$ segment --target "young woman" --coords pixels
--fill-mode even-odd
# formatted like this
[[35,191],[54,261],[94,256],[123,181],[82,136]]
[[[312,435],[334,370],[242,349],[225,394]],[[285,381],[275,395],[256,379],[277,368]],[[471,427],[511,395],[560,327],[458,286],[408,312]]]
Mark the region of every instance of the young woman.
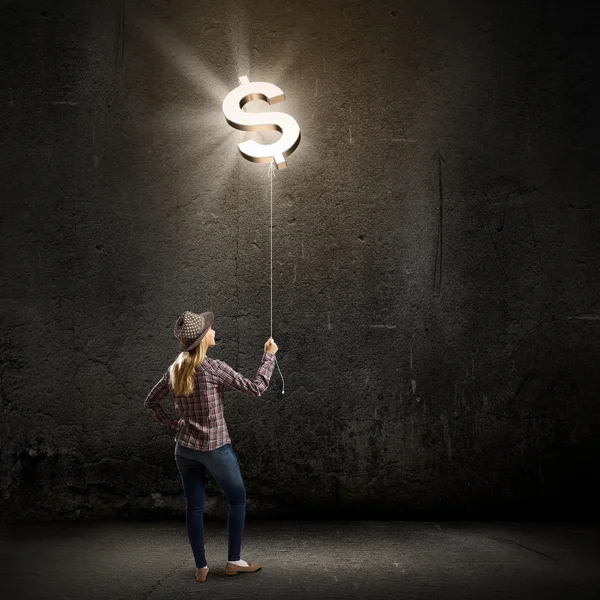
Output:
[[[241,572],[254,572],[261,568],[260,564],[241,560],[241,547],[245,517],[246,493],[236,455],[233,450],[223,412],[224,387],[260,397],[267,388],[274,369],[278,347],[271,337],[265,344],[261,364],[254,380],[247,379],[224,362],[207,356],[207,349],[215,344],[214,316],[212,312],[196,314],[186,310],[177,320],[174,331],[181,352],[146,398],[144,405],[158,422],[175,431],[175,461],[180,474],[186,503],[186,527],[196,566],[196,580],[205,582],[209,569],[205,557],[203,520],[205,501],[205,473],[209,471],[228,499],[228,559],[225,570],[229,576]],[[160,402],[170,391],[173,396],[178,419],[169,418]]]

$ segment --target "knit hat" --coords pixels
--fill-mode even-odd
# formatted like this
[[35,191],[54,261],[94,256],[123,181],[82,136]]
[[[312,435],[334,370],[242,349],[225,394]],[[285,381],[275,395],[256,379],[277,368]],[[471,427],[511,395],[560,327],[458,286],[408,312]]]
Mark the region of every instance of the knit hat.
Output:
[[198,345],[214,321],[214,315],[211,311],[198,314],[189,311],[185,311],[178,319],[175,325],[174,332],[175,336],[179,341],[179,347],[180,351],[190,351]]

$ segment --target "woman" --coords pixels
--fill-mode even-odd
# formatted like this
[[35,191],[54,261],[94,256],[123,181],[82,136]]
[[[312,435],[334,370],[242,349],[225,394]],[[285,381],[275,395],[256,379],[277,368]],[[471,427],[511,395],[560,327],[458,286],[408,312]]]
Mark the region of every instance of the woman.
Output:
[[[246,493],[236,455],[233,450],[223,413],[223,387],[260,397],[267,388],[274,369],[278,347],[271,336],[265,344],[261,364],[254,380],[247,379],[223,361],[210,358],[206,355],[208,348],[215,345],[214,316],[212,312],[196,314],[186,310],[177,320],[174,331],[181,352],[146,398],[144,405],[157,421],[176,432],[175,461],[181,477],[186,504],[186,527],[196,566],[196,580],[205,582],[209,570],[205,557],[203,520],[205,501],[205,477],[208,470],[224,493],[228,501],[228,558],[225,571],[229,576],[242,572],[254,572],[261,568],[260,564],[241,560],[241,546],[245,517]],[[173,419],[166,414],[160,402],[170,391],[174,397],[178,419]]]

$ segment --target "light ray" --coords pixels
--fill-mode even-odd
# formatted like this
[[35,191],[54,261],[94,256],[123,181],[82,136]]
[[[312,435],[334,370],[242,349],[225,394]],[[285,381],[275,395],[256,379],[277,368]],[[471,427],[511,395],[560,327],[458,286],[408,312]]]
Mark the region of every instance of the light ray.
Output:
[[181,75],[199,92],[216,104],[216,106],[220,106],[222,100],[229,90],[225,85],[190,48],[161,24],[155,21],[147,21],[141,29],[161,51],[162,55],[169,59]]

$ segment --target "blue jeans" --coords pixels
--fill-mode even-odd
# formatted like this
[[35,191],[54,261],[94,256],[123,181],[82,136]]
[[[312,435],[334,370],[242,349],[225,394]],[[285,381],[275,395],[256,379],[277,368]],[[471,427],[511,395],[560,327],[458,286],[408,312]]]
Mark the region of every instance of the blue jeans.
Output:
[[175,451],[175,460],[181,477],[186,503],[186,527],[197,569],[207,565],[204,544],[204,526],[203,521],[206,495],[205,488],[206,471],[209,471],[226,496],[228,503],[228,518],[227,522],[228,538],[228,560],[233,561],[240,560],[242,539],[245,519],[246,493],[237,458],[230,443],[210,451],[201,451],[184,447],[176,442]]

